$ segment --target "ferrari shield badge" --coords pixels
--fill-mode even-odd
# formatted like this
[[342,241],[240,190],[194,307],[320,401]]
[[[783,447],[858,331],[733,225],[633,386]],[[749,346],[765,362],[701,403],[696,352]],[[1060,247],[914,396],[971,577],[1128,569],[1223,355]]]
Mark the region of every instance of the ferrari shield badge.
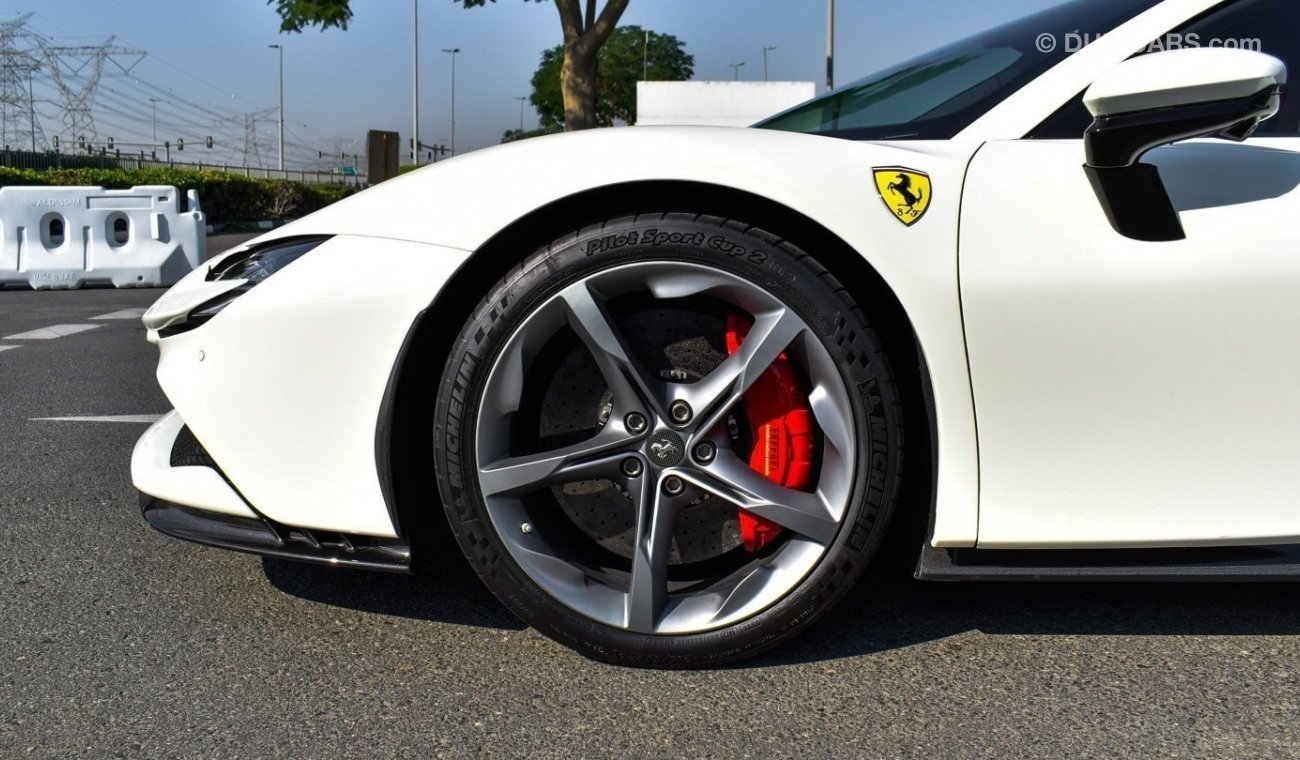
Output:
[[931,201],[931,185],[929,175],[923,172],[901,167],[878,167],[873,169],[874,176],[880,197],[887,207],[903,224],[910,226],[920,219],[925,213]]

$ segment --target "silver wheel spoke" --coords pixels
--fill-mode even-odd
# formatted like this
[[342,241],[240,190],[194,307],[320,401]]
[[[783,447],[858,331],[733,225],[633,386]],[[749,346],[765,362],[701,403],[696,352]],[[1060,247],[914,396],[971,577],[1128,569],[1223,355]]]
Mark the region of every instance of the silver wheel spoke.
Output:
[[650,411],[659,416],[663,415],[662,391],[657,384],[648,383],[642,370],[634,361],[621,340],[604,307],[603,300],[594,293],[585,280],[570,286],[559,294],[565,308],[567,321],[591,354],[615,399],[616,407],[624,411],[630,411],[641,402],[650,406]]
[[680,390],[698,414],[705,416],[700,428],[707,431],[716,425],[797,336],[808,329],[804,321],[789,309],[781,308],[758,315],[736,351],[699,382],[691,385],[680,386]]
[[709,492],[759,516],[823,545],[829,545],[839,528],[839,521],[823,501],[820,494],[793,490],[779,485],[752,469],[731,452],[721,453],[708,470],[710,477],[701,477],[683,472],[683,477]]
[[667,567],[678,507],[656,488],[651,478],[640,478],[641,487],[636,494],[637,526],[629,589],[626,599],[626,627],[632,630],[649,633],[654,631],[667,599]]
[[573,445],[536,454],[505,458],[479,468],[480,486],[485,497],[500,495],[525,493],[546,486],[614,475],[625,454],[619,452],[634,441],[635,437],[625,432],[618,423],[611,421],[594,437]]

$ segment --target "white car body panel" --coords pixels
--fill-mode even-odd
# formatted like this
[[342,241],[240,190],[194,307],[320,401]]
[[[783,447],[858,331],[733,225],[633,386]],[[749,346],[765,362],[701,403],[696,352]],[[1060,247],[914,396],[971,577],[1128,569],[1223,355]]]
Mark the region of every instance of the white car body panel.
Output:
[[1126,239],[1111,228],[1082,168],[1082,141],[1004,141],[985,145],[971,163],[963,212],[961,259],[962,294],[980,439],[981,485],[979,546],[994,548],[1288,543],[1300,541],[1300,468],[1300,358],[1277,338],[1300,331],[1300,187],[1300,139],[1274,138],[1235,143],[1206,139],[1158,149],[1143,159],[1158,166],[1187,234],[1186,240],[1154,243]]
[[153,424],[139,440],[133,450],[131,466],[132,478],[138,490],[154,497],[218,513],[254,519],[256,514],[215,470],[204,466],[184,466],[172,467],[170,463],[172,448],[184,423],[179,414],[173,410]]
[[[468,253],[454,249],[378,238],[339,235],[243,295],[201,328],[159,340],[161,355],[157,375],[162,388],[192,432],[256,511],[283,524],[390,538],[396,534],[379,486],[374,438],[389,377],[409,327]],[[149,324],[188,288],[201,288],[206,266],[185,279],[144,318]],[[174,502],[187,506],[204,506],[179,497]],[[232,403],[241,413],[231,415]]]

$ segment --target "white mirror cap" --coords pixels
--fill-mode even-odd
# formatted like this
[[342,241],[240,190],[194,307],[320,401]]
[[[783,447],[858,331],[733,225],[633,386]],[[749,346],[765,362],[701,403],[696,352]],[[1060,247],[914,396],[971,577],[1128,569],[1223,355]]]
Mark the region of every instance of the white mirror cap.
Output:
[[1149,54],[1130,59],[1102,74],[1084,94],[1084,105],[1094,117],[1142,111],[1158,108],[1248,97],[1274,85],[1285,84],[1287,67],[1281,60],[1263,53],[1239,49],[1217,48],[1190,48]]

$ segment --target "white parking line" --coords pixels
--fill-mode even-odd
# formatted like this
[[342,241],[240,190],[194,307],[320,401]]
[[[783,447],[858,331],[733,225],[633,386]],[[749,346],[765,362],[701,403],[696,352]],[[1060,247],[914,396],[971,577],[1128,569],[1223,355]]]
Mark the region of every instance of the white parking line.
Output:
[[137,319],[141,318],[148,308],[132,308],[101,315],[89,318],[92,320],[124,320]]
[[62,324],[13,335],[5,336],[4,340],[43,340],[54,339],[102,327],[102,324]]
[[160,414],[147,414],[143,415],[84,416],[47,417],[37,418],[29,418],[33,421],[57,421],[80,422],[123,423],[152,424],[164,416]]
[[7,350],[19,348],[21,346],[13,345],[0,345],[0,353]]

